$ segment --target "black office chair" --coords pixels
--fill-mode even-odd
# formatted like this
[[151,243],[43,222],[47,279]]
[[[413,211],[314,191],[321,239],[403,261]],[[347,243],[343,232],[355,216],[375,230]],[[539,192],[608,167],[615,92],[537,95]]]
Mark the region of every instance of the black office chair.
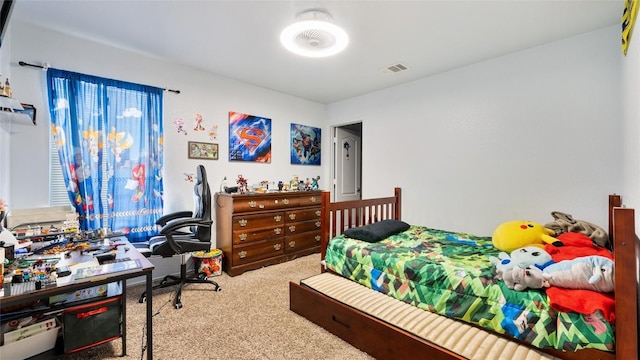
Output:
[[[153,289],[179,285],[174,299],[174,305],[176,309],[182,308],[181,293],[183,285],[190,283],[206,283],[214,285],[216,291],[222,291],[221,287],[214,281],[208,279],[204,274],[200,275],[195,271],[193,275],[187,276],[187,257],[191,252],[200,251],[209,252],[211,247],[211,236],[212,214],[211,194],[204,166],[198,164],[194,190],[194,197],[195,207],[194,211],[183,211],[165,215],[156,221],[156,224],[162,227],[158,236],[154,236],[147,242],[134,244],[145,256],[158,255],[164,257],[170,257],[177,254],[181,254],[180,276],[168,275],[157,285]],[[145,291],[139,298],[139,302],[144,303],[147,295]]]

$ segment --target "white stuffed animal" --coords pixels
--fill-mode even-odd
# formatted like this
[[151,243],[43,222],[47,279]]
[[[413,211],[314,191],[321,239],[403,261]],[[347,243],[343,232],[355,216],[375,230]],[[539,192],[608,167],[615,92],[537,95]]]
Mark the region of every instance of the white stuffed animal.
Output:
[[502,274],[516,267],[522,269],[533,266],[541,269],[553,263],[551,255],[539,247],[535,246],[526,246],[512,251],[510,255],[504,252],[499,253],[498,258],[492,256],[488,259],[496,266],[497,277],[500,278]]
[[548,266],[541,270],[533,266],[523,269],[516,267],[503,273],[503,279],[508,287],[516,290],[521,291],[527,288],[538,288],[554,286],[571,289],[586,289],[601,292],[612,292],[614,289],[614,262],[606,257],[598,256],[586,256],[570,260],[565,260]]
[[570,260],[566,260],[550,265],[543,269],[542,276],[552,285],[565,288],[574,289],[586,289],[601,292],[612,292],[614,289],[614,261],[605,257],[604,256],[590,256],[580,257]]

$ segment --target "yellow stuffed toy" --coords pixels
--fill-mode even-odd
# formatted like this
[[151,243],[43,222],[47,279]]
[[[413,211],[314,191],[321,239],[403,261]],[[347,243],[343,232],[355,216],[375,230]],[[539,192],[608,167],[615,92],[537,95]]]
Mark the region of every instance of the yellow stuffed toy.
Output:
[[542,225],[534,222],[523,220],[513,220],[499,225],[495,230],[492,237],[492,242],[495,248],[505,252],[510,253],[515,250],[527,246],[536,246],[543,248],[546,243],[551,244],[557,240],[550,235],[556,235],[553,230],[546,228]]

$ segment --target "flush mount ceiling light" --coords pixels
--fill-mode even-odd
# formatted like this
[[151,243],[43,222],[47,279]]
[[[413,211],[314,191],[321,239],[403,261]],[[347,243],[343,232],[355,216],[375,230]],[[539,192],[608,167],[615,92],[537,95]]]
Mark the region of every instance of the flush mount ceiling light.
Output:
[[280,38],[281,42],[286,49],[298,55],[309,57],[325,57],[337,54],[346,48],[349,41],[349,37],[343,29],[332,23],[332,17],[328,12],[322,9],[311,9],[300,13],[297,17],[298,21],[290,25],[282,31]]

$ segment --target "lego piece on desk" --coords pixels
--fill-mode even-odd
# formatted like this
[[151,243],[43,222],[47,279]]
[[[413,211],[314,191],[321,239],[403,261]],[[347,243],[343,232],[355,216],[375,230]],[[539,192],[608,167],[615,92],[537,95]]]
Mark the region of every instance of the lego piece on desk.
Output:
[[68,268],[70,267],[62,266],[56,268],[56,272],[58,277],[65,277],[71,275],[71,270]]
[[100,265],[101,265],[108,261],[112,261],[115,260],[116,256],[116,253],[112,252],[108,253],[105,253],[96,255],[95,257],[98,261]]

